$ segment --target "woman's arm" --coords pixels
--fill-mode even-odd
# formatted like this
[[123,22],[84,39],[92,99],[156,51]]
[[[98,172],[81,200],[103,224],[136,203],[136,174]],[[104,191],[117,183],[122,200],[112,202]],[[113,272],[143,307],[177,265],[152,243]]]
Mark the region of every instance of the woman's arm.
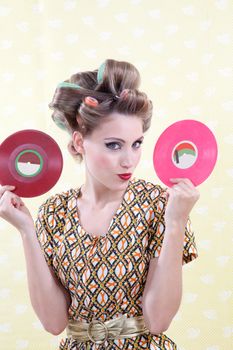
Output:
[[[145,287],[143,295],[143,313],[146,325],[152,334],[158,334],[167,330],[180,305],[182,294],[182,260],[184,235],[180,235],[177,228],[166,230],[165,233],[163,244],[159,258],[155,258],[151,259]],[[184,227],[179,229],[184,232]]]
[[55,335],[59,334],[66,328],[68,321],[68,309],[71,302],[70,295],[58,280],[51,268],[48,267],[42,252],[33,227],[21,231],[21,235],[23,243],[27,269],[27,275],[30,298],[33,308],[44,327],[47,331]]
[[146,325],[153,334],[158,334],[166,330],[169,326],[172,320],[179,308],[182,296],[182,268],[183,250],[185,231],[185,227],[191,210],[195,204],[199,197],[199,193],[192,183],[187,179],[172,179],[175,185],[168,190],[168,201],[164,217],[165,225],[165,232],[162,247],[159,258],[153,258],[150,263],[147,279],[143,295],[143,312]]
[[62,332],[66,327],[68,320],[68,309],[71,301],[68,293],[55,276],[51,268],[48,267],[36,236],[33,220],[28,210],[21,199],[18,196],[11,192],[14,188],[11,186],[2,186],[0,189],[0,216],[11,224],[20,232],[24,249],[26,262],[29,291],[32,305],[44,328],[49,332],[56,335]]

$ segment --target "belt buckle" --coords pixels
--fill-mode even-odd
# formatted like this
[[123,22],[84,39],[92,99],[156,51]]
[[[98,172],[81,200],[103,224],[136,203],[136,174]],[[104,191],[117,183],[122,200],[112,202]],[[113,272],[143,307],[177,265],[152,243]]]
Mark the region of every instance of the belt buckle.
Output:
[[[89,324],[87,329],[87,333],[89,338],[93,343],[97,344],[101,344],[105,342],[107,340],[108,336],[108,329],[106,325],[102,321],[98,320],[92,320]],[[92,330],[94,325],[95,325],[97,324],[101,325],[105,333],[105,336],[103,340],[98,340],[93,337],[93,333]],[[102,332],[102,329],[101,330]]]

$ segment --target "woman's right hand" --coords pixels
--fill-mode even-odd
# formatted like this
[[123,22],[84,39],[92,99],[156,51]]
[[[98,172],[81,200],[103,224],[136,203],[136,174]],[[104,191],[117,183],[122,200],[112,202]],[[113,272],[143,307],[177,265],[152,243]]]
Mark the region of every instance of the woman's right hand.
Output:
[[33,219],[28,209],[25,205],[21,198],[12,192],[15,188],[14,186],[4,185],[6,186],[0,186],[0,216],[19,230],[20,232],[31,226],[34,227]]

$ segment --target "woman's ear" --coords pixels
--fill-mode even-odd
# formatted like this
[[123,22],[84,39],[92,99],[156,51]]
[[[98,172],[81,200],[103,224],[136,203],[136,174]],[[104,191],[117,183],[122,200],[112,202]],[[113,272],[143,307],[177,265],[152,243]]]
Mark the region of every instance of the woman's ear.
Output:
[[71,140],[72,145],[76,152],[83,155],[84,153],[83,142],[83,138],[82,134],[78,131],[74,131],[72,137],[72,142]]

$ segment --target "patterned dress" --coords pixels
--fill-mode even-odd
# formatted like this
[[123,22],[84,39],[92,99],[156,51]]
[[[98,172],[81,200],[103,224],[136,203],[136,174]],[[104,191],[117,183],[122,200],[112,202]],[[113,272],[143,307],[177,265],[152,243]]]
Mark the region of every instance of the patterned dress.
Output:
[[[129,182],[120,206],[113,217],[106,235],[95,238],[80,225],[77,209],[77,199],[81,188],[71,190],[51,197],[40,207],[36,225],[37,236],[44,253],[47,262],[53,269],[57,277],[69,292],[72,300],[69,310],[69,318],[90,323],[93,319],[105,321],[125,314],[129,317],[142,316],[142,297],[148,271],[150,259],[159,256],[161,250],[165,228],[164,223],[164,214],[166,203],[166,190],[159,186],[143,180],[134,178]],[[120,339],[106,340],[104,344],[98,345],[90,341],[81,343],[71,338],[61,339],[59,350],[75,350],[128,349],[173,350],[177,349],[175,343],[164,334],[156,335],[149,333],[126,339]],[[197,253],[194,235],[188,222],[185,235],[183,254],[183,263],[188,263],[197,257]]]

